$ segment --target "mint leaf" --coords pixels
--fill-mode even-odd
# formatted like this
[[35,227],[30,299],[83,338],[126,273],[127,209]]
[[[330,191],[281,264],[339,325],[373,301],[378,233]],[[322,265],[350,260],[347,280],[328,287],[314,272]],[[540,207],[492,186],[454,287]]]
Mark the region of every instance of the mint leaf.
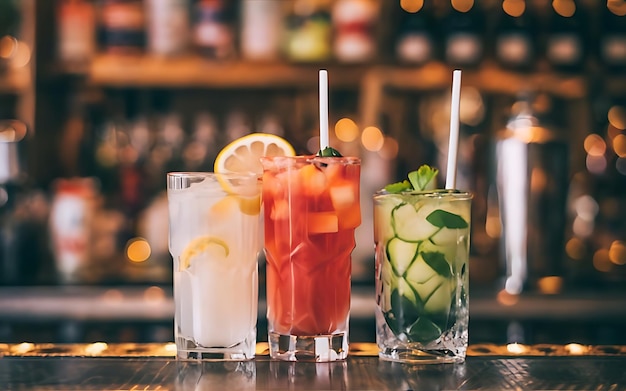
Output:
[[446,211],[441,209],[437,209],[430,213],[426,218],[427,221],[436,227],[440,228],[459,229],[463,229],[468,227],[468,223],[460,216]]
[[446,260],[444,254],[440,252],[422,252],[422,257],[427,264],[440,275],[443,277],[448,278],[452,276],[452,272],[450,264]]
[[408,174],[408,178],[412,185],[413,189],[422,191],[427,190],[434,189],[436,185],[435,179],[438,174],[439,170],[431,167],[427,165],[422,165],[415,171],[413,171]]
[[418,170],[412,171],[408,174],[408,180],[394,183],[385,186],[385,190],[389,193],[400,193],[406,191],[411,191],[415,190],[422,191],[436,189],[436,177],[440,171],[427,165],[423,165],[418,168]]
[[389,193],[399,193],[404,191],[411,190],[413,189],[409,181],[405,180],[401,182],[399,182],[393,183],[386,186],[385,185],[385,190]]
[[341,153],[331,147],[326,147],[322,150],[318,150],[317,156],[322,157],[342,157]]

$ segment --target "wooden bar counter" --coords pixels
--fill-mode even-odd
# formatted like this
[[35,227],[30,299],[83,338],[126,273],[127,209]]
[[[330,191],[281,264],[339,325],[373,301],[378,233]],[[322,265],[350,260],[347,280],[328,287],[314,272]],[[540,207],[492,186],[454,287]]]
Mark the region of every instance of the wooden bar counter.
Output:
[[465,364],[427,365],[413,365],[388,362],[377,359],[376,345],[369,343],[353,343],[347,361],[330,363],[294,362],[279,362],[268,359],[266,343],[258,343],[256,360],[244,362],[184,362],[175,360],[174,344],[108,344],[100,342],[91,344],[0,344],[0,390],[333,390],[620,390],[626,390],[626,346],[544,345],[471,345]]

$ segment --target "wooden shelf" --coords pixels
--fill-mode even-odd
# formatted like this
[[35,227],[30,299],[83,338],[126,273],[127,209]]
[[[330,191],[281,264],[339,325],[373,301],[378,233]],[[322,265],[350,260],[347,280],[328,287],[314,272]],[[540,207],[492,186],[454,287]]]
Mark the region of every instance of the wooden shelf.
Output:
[[[472,86],[484,92],[497,94],[514,95],[524,91],[545,91],[566,98],[576,99],[585,97],[588,90],[587,83],[584,77],[576,75],[575,76],[561,75],[551,72],[541,72],[523,73],[504,70],[494,65],[488,63],[475,70],[463,70],[463,86]],[[448,88],[451,83],[452,68],[444,64],[438,63],[432,63],[420,68],[392,67],[379,67],[373,70],[380,80],[380,84],[385,87],[390,87],[400,90],[432,90]]]
[[357,87],[367,68],[363,66],[312,64],[260,63],[237,61],[214,61],[196,56],[176,58],[162,58],[150,56],[133,56],[99,55],[92,62],[87,71],[88,82],[94,85],[118,87],[159,87],[182,88],[229,88],[256,89],[279,88],[308,88],[317,86],[319,68],[328,68],[334,86],[343,87]]
[[[403,90],[426,91],[448,88],[451,82],[452,68],[442,63],[432,63],[418,67],[395,65],[357,64],[298,64],[282,62],[260,63],[241,61],[215,61],[197,56],[189,56],[177,58],[163,58],[145,55],[130,56],[108,55],[97,55],[85,69],[88,82],[93,85],[113,87],[215,88],[265,89],[282,88],[310,88],[317,85],[317,71],[321,68],[328,69],[332,85],[337,88],[358,88],[366,77],[377,79],[381,86]],[[585,97],[588,90],[586,78],[579,75],[570,76],[547,72],[536,72],[524,73],[507,71],[488,63],[475,70],[464,70],[463,84],[475,87],[485,92],[512,95],[528,90],[538,90],[573,99]],[[70,73],[77,73],[74,67]]]

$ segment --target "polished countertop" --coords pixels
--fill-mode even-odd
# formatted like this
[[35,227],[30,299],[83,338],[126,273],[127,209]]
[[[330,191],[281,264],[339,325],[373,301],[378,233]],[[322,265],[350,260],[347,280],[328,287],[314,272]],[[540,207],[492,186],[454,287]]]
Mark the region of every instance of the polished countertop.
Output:
[[626,346],[546,345],[470,345],[466,362],[462,364],[413,365],[381,361],[376,355],[376,345],[369,343],[353,343],[350,347],[350,356],[346,361],[330,363],[298,362],[282,362],[270,360],[267,354],[267,344],[257,344],[257,356],[253,361],[239,362],[182,362],[175,359],[174,344],[108,344],[99,342],[90,344],[0,344],[0,389],[5,390],[329,390],[616,390],[626,390]]

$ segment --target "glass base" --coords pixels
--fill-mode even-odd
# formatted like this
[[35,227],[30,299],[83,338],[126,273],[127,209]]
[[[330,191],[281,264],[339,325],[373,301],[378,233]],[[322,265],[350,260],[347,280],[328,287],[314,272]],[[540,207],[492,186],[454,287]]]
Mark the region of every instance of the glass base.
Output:
[[438,350],[399,348],[381,348],[379,352],[379,358],[386,361],[420,364],[454,363],[463,363],[465,360],[465,351],[458,351],[454,352],[446,349]]
[[247,339],[240,343],[227,347],[205,347],[197,345],[194,341],[181,337],[176,338],[177,354],[177,359],[189,361],[242,361],[254,359],[256,348],[256,343],[255,339]]
[[287,361],[302,361],[329,362],[347,359],[348,354],[348,332],[325,335],[304,336],[284,335],[270,332],[268,336],[270,355],[272,359]]

